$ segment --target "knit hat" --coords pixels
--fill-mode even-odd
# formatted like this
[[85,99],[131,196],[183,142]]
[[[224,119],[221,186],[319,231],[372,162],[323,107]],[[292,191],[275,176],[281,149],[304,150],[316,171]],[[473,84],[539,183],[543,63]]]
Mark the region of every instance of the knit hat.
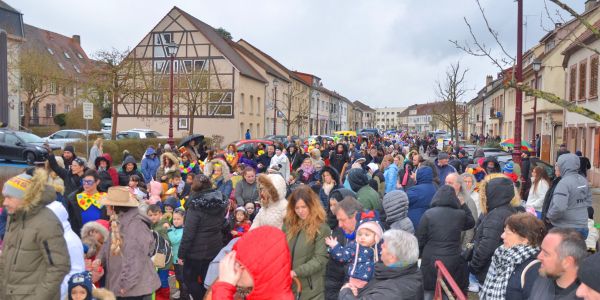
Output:
[[596,253],[588,257],[579,265],[578,274],[579,280],[595,291],[600,293],[600,277],[598,277],[598,271],[600,268],[600,253]]
[[439,153],[437,157],[439,159],[437,160],[449,159],[449,155],[447,153],[443,152],[442,152],[440,153]]
[[72,275],[68,282],[68,299],[71,300],[71,293],[72,289],[78,286],[82,287],[86,290],[87,294],[85,300],[92,300],[92,288],[93,290],[91,273],[87,271],[83,271],[85,272],[76,273]]
[[383,231],[381,227],[378,222],[374,221],[366,221],[368,222],[363,222],[358,228],[357,232],[361,229],[366,229],[372,231],[375,235],[376,240],[376,244],[380,242],[381,240],[383,235]]
[[365,171],[362,169],[355,168],[357,169],[352,169],[348,172],[347,179],[349,183],[352,190],[352,191],[357,192],[363,187],[367,185],[368,185],[369,181]]
[[72,152],[70,153],[75,154],[75,151],[73,146],[71,145],[67,145],[66,147],[65,145],[63,152]]
[[2,195],[5,197],[11,197],[19,199],[23,199],[25,194],[26,190],[32,182],[32,176],[24,173],[13,177],[7,180],[4,185],[2,191]]
[[164,206],[169,206],[175,209],[179,207],[180,207],[180,202],[176,197],[172,196],[169,196],[164,202]]
[[513,169],[514,167],[513,162],[507,162],[504,166],[503,168],[503,172],[508,173],[513,173]]

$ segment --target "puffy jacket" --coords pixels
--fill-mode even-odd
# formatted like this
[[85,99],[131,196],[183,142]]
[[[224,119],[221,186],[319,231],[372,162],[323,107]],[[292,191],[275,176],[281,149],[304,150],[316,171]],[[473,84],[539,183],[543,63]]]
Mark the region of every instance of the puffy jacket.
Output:
[[415,232],[412,221],[408,218],[408,214],[409,202],[408,197],[404,191],[400,190],[395,190],[386,194],[383,198],[382,206],[385,213],[387,217],[386,221],[390,229],[400,229],[411,233]]
[[53,187],[46,185],[47,175],[42,171],[37,171],[26,190],[23,199],[23,206],[13,214],[9,215],[3,242],[3,251],[0,257],[0,298],[4,300],[29,299],[59,299],[61,283],[70,270],[70,262],[68,249],[63,235],[64,231],[60,221],[46,205],[53,203],[56,197]]
[[385,170],[384,172],[385,184],[385,193],[388,193],[396,189],[396,185],[398,176],[398,168],[395,163],[391,163]]
[[[156,179],[156,174],[160,165],[160,161],[156,154],[156,153],[153,147],[148,147],[146,151],[142,160],[142,164],[141,168],[145,183],[149,183],[152,179]],[[150,156],[154,155],[153,158]]]
[[[342,143],[338,143],[332,151],[331,149],[329,156],[330,162],[330,166],[336,170],[339,174],[343,174],[344,165],[346,165],[346,168],[349,168],[348,164],[350,163],[348,154],[348,150],[347,145]],[[343,148],[343,150],[340,154],[337,150],[338,146],[341,145]]]
[[579,174],[580,164],[579,158],[575,154],[567,153],[560,156],[557,162],[557,165],[561,175],[561,179],[554,190],[552,195],[552,199],[546,216],[554,227],[571,228],[587,228],[587,208],[592,205],[592,200],[591,191],[588,185],[587,179]]
[[480,190],[480,199],[482,206],[482,214],[477,226],[473,243],[473,253],[469,265],[469,270],[478,277],[479,282],[484,282],[489,267],[491,263],[491,259],[497,247],[502,244],[501,234],[503,233],[505,220],[516,211],[510,204],[515,195],[513,183],[509,178],[499,175],[501,177],[493,178],[481,185]]
[[[137,164],[134,157],[130,155],[126,157],[122,164],[122,169],[119,173],[119,185],[122,186],[128,186],[130,176],[134,175],[138,175],[142,180],[143,176],[142,173],[138,170],[137,165]],[[134,167],[132,171],[127,172],[126,170],[126,166],[128,163],[132,163]]]
[[429,167],[422,167],[417,169],[416,174],[416,185],[410,188],[406,191],[409,201],[408,217],[412,222],[415,229],[418,228],[419,222],[423,214],[430,206],[431,201],[436,191],[436,188],[433,183],[433,170]]
[[207,260],[212,260],[217,254],[222,247],[223,237],[222,228],[227,207],[229,203],[228,199],[220,191],[214,190],[205,190],[207,191],[192,192],[185,204],[186,208],[186,216],[184,224],[184,229],[178,254],[180,259]]
[[278,174],[260,174],[257,180],[258,182],[266,192],[270,194],[271,199],[278,199],[265,205],[263,202],[260,210],[259,210],[252,223],[251,230],[261,226],[265,226],[266,225],[275,227],[280,229],[283,225],[283,219],[286,213],[288,203],[285,197],[287,192],[287,186],[282,176]]
[[[119,186],[119,179],[117,170],[112,166],[112,157],[107,153],[106,153],[96,158],[94,164],[99,175],[101,181],[98,186],[98,190],[102,192],[107,192],[108,188],[112,186]],[[107,164],[107,168],[104,170],[100,170],[100,162],[104,160]]]
[[375,265],[375,273],[374,277],[367,285],[364,289],[360,289],[358,296],[354,296],[349,288],[345,288],[340,291],[339,300],[352,300],[356,299],[365,300],[384,300],[393,299],[404,300],[423,299],[423,281],[421,272],[416,264],[398,267],[389,267],[380,262]]
[[437,269],[434,264],[436,260],[441,260],[462,290],[466,290],[468,283],[468,275],[466,272],[466,262],[461,255],[462,250],[461,245],[461,232],[473,228],[475,224],[472,214],[466,204],[461,205],[452,187],[448,185],[444,185],[438,189],[431,202],[431,208],[424,213],[422,217],[416,232],[416,236],[419,242],[419,246],[422,259],[421,262],[421,269],[423,273],[424,289],[430,291],[434,290],[437,274]]
[[[160,165],[156,173],[156,181],[161,181],[163,176],[165,176],[167,180],[172,179],[175,174],[180,172],[179,169],[179,161],[173,153],[169,152],[164,152],[160,157]],[[171,167],[166,167],[164,163],[166,160],[171,161]]]

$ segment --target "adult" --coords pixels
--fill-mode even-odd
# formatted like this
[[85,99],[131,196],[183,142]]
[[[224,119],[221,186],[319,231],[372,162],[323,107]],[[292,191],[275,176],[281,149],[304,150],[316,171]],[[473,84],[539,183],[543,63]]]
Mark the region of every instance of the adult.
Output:
[[339,202],[340,202],[347,197],[351,197],[355,199],[356,195],[353,191],[342,187],[331,192],[329,198],[329,202],[327,214],[327,221],[329,225],[332,230],[338,227],[338,222],[335,214],[336,208]]
[[328,255],[325,240],[326,237],[330,236],[331,230],[327,225],[325,212],[317,196],[310,187],[305,185],[296,189],[290,196],[288,202],[287,213],[285,217],[283,230],[286,234],[286,238],[291,252],[292,264],[291,277],[297,277],[300,281],[302,290],[300,299],[323,299],[325,294],[325,267],[328,260]]
[[256,159],[255,150],[252,148],[246,148],[243,154],[240,158],[238,162],[238,164],[242,164],[246,166],[247,167],[251,167],[255,170],[255,174],[258,170]]
[[[438,169],[435,163],[431,160],[425,160],[420,163],[419,168],[423,167],[427,167],[431,168],[432,172],[432,182],[436,189],[442,184],[445,183],[440,181]],[[416,173],[417,172],[413,173],[413,176],[416,182]]]
[[436,188],[433,183],[433,170],[429,167],[425,166],[417,169],[415,173],[416,183],[415,185],[407,190],[407,194],[409,202],[408,216],[412,223],[414,228],[418,228],[419,222],[423,214],[430,206],[431,201],[436,191]]
[[521,174],[522,178],[518,178],[521,182],[520,191],[520,195],[522,200],[527,201],[529,193],[528,192],[531,186],[532,182],[530,176],[530,172],[532,172],[532,169],[530,156],[530,152],[526,150],[523,150],[521,156]]
[[198,145],[196,144],[196,140],[192,138],[186,147],[187,152],[190,154],[191,158],[192,161],[196,161],[200,160],[201,156],[200,151],[199,153],[198,148],[199,146],[201,147],[202,145]]
[[485,169],[486,174],[501,173],[501,168],[499,162],[497,161],[496,157],[489,157],[485,159],[484,162],[483,168]]
[[350,160],[348,154],[348,149],[347,145],[342,143],[338,143],[335,148],[335,151],[331,151],[329,157],[330,162],[330,166],[336,170],[340,174],[345,174],[346,169],[349,168]]
[[532,186],[530,187],[526,204],[527,207],[532,207],[536,212],[539,218],[541,218],[541,214],[545,197],[550,187],[550,179],[546,171],[540,166],[536,166],[531,173],[531,178]]
[[407,195],[404,191],[400,190],[395,190],[388,193],[383,197],[382,206],[386,216],[387,227],[393,229],[400,229],[410,233],[414,233],[415,231],[413,224],[408,217],[409,200]]
[[230,170],[227,164],[223,160],[219,159],[213,159],[207,166],[208,171],[207,175],[209,175],[213,186],[216,190],[220,191],[224,195],[226,199],[230,198],[233,188],[232,183],[230,177]]
[[571,152],[567,149],[567,148],[565,144],[561,144],[559,147],[559,151],[558,149],[556,160],[557,162],[561,155],[566,154]]
[[249,130],[248,128],[245,134],[245,138],[246,140],[250,140],[251,138],[250,128]]
[[143,178],[143,174],[138,170],[137,163],[134,157],[130,155],[125,158],[125,159],[122,164],[122,169],[119,173],[119,185],[124,186],[128,186],[129,184],[129,180],[132,175],[137,175],[140,179]]
[[576,153],[580,160],[580,165],[579,174],[587,178],[587,173],[590,168],[591,168],[591,164],[589,159],[587,157],[583,156],[582,152],[579,150],[577,150]]
[[235,188],[235,199],[238,206],[243,206],[249,202],[255,203],[254,202],[259,200],[258,186],[256,180],[257,175],[255,169],[248,166],[241,172],[242,178],[236,185]]
[[232,251],[223,257],[219,266],[219,278],[212,287],[212,296],[206,299],[234,299],[237,290],[241,290],[244,295],[250,290],[246,297],[247,300],[270,299],[293,300],[294,296],[291,289],[292,281],[290,274],[291,267],[290,252],[285,235],[281,230],[269,226],[265,226],[244,234],[233,247]]
[[487,276],[481,292],[482,299],[496,300],[507,299],[529,299],[531,295],[531,290],[538,277],[539,263],[536,259],[545,233],[545,227],[542,221],[528,213],[518,213],[509,217],[506,222],[502,236],[503,244],[495,250],[488,276]]
[[503,232],[506,219],[515,212],[514,208],[510,205],[515,197],[515,189],[512,181],[508,178],[501,174],[487,175],[480,185],[480,195],[482,210],[482,216],[477,226],[473,242],[472,253],[469,258],[469,269],[477,278],[480,283],[484,283],[495,249],[502,244],[502,240],[501,236]]
[[268,144],[266,153],[260,154],[260,149],[259,151],[259,155],[257,159],[257,163],[258,173],[265,173],[266,171],[270,166],[271,160],[275,153],[275,146],[273,145],[269,145]]
[[600,299],[600,279],[597,272],[600,268],[600,253],[597,253],[586,258],[580,266],[578,270],[578,277],[581,283],[576,291],[576,296],[583,298],[585,300],[595,300]]
[[155,149],[150,145],[146,150],[142,159],[141,164],[141,169],[144,181],[147,185],[151,180],[156,180],[156,174],[161,164],[160,159],[157,157]]
[[416,299],[423,299],[423,280],[421,272],[417,265],[419,254],[417,239],[412,235],[401,230],[392,230],[385,231],[383,238],[383,243],[381,247],[381,261],[375,265],[375,274],[367,286],[359,291],[345,288],[340,291],[339,300],[351,300],[358,299],[362,300],[389,299],[399,299],[403,300]]
[[118,174],[117,170],[112,166],[112,158],[109,153],[105,153],[97,158],[94,163],[95,166],[101,181],[98,188],[100,191],[105,192],[107,191],[109,187],[119,185],[119,181]]
[[396,185],[398,177],[398,166],[394,162],[394,158],[389,154],[384,156],[381,165],[381,169],[383,170],[383,174],[385,179],[385,183],[384,194],[392,191],[396,189]]
[[[49,150],[48,161],[50,168],[64,181],[64,185],[65,189],[63,195],[67,197],[81,187],[81,180],[84,173],[87,169],[86,164],[84,160],[78,157],[73,159],[71,165],[67,165],[67,164],[63,157],[63,162],[65,162],[65,168],[61,168],[58,164],[54,154]],[[50,149],[48,145],[47,149]]]
[[101,138],[97,138],[94,142],[92,148],[91,146],[88,158],[88,166],[89,168],[93,168],[95,167],[94,163],[97,157],[100,157],[103,153],[103,139]]
[[81,236],[80,232],[84,224],[101,219],[108,219],[106,209],[101,203],[101,198],[105,196],[106,192],[101,192],[97,189],[100,183],[100,178],[97,171],[89,169],[84,174],[82,177],[82,188],[67,197],[67,209],[72,230],[79,236]]
[[339,183],[340,177],[339,173],[334,168],[328,167],[324,167],[321,171],[321,180],[320,178],[321,186],[319,192],[319,196],[320,202],[325,211],[329,210],[329,201],[332,190],[333,191],[343,187]]
[[237,150],[237,148],[235,144],[229,144],[224,154],[225,155],[225,159],[228,165],[231,170],[235,170],[237,167],[239,159],[239,154]]
[[[72,164],[72,163],[77,157],[73,146],[71,145],[66,145],[63,150],[62,156],[65,166],[69,171]],[[49,151],[50,154],[53,151]]]
[[[451,186],[455,191],[457,196],[461,202],[466,204],[470,211],[474,220],[478,220],[477,208],[466,189],[463,179],[458,173],[450,173],[446,178],[445,184]],[[474,228],[465,230],[461,232],[461,247],[465,250],[472,241],[474,234]]]
[[468,166],[468,165],[473,164],[473,160],[469,158],[468,154],[465,149],[460,149],[458,152],[458,159],[460,162],[461,170],[460,174],[464,173]]
[[8,214],[8,222],[3,241],[3,251],[0,257],[0,299],[59,299],[61,282],[70,269],[70,263],[67,246],[63,236],[64,232],[60,221],[46,205],[52,203],[56,197],[54,189],[46,183],[48,179],[45,170],[37,169],[33,176],[21,174],[7,180],[3,185],[2,194],[4,198],[3,205]]
[[274,167],[272,166],[278,167],[278,169],[281,174],[285,180],[287,182],[288,182],[290,174],[290,165],[289,161],[287,157],[280,146],[275,147],[275,153],[271,159],[269,166],[269,168]]
[[381,202],[379,197],[379,193],[372,188],[369,184],[369,180],[366,173],[363,169],[357,168],[353,168],[348,172],[347,179],[351,188],[357,195],[357,200],[360,202],[364,209],[371,210],[377,210],[381,211]]
[[475,220],[478,220],[481,213],[481,207],[480,202],[479,193],[477,189],[477,181],[474,175],[469,172],[462,173],[460,176],[464,184],[465,191],[469,196],[475,205],[476,209],[471,211],[475,216]]
[[551,201],[546,216],[553,227],[568,228],[572,228],[581,233],[585,240],[588,234],[587,219],[587,208],[592,205],[592,200],[591,191],[588,185],[587,179],[582,176],[578,173],[580,168],[580,159],[574,154],[566,153],[560,156],[555,167],[555,175],[561,178],[553,192]]
[[290,144],[287,148],[287,153],[288,159],[291,165],[291,169],[293,170],[297,170],[303,162],[305,157],[299,148],[294,144]]
[[207,176],[201,174],[194,177],[189,198],[185,204],[186,214],[184,224],[184,229],[178,254],[183,263],[183,273],[184,281],[190,294],[196,299],[203,299],[206,289],[199,278],[205,278],[210,263],[218,253],[222,247],[223,237],[222,227],[227,207],[229,203],[228,198],[224,196],[221,192],[214,189],[210,180]]
[[148,255],[150,249],[153,249],[155,241],[150,229],[152,224],[149,218],[138,211],[139,202],[130,194],[129,188],[121,186],[110,187],[106,196],[102,198],[101,204],[106,206],[111,220],[111,228],[108,239],[104,244],[97,258],[105,270],[106,287],[118,297],[126,299],[150,299],[152,293],[160,287],[160,281],[152,261]]
[[164,152],[160,157],[160,165],[156,173],[156,177],[157,181],[167,182],[168,180],[173,179],[174,176],[180,172],[178,168],[179,162],[178,158],[171,152]]
[[419,242],[419,246],[421,258],[421,270],[423,274],[424,289],[428,299],[432,299],[437,277],[437,269],[435,266],[436,259],[442,261],[460,288],[466,293],[468,285],[468,275],[466,271],[466,262],[461,255],[462,251],[461,242],[461,232],[472,228],[476,225],[472,215],[464,200],[457,197],[455,190],[451,185],[445,185],[438,189],[431,202],[431,208],[424,213],[420,221],[416,232],[416,236]]
[[309,184],[312,183],[315,178],[316,174],[316,170],[312,164],[312,160],[309,158],[305,158],[302,163],[301,165],[297,170],[298,175],[298,179],[297,180],[305,184]]
[[576,230],[564,228],[552,228],[544,238],[541,247],[541,251],[537,257],[541,263],[539,271],[540,276],[535,282],[531,290],[530,299],[576,299],[575,295],[580,283],[577,277],[578,269],[587,255],[587,250],[585,242]]
[[286,183],[282,176],[278,174],[260,174],[257,180],[259,185],[259,193],[261,208],[254,219],[251,229],[266,225],[276,227],[282,229],[283,221],[287,207],[287,202],[286,198],[287,188]]
[[439,179],[442,184],[445,182],[445,178],[451,173],[457,173],[457,171],[453,166],[449,165],[449,158],[450,158],[448,154],[444,152],[441,152],[435,160],[435,164],[438,171]]

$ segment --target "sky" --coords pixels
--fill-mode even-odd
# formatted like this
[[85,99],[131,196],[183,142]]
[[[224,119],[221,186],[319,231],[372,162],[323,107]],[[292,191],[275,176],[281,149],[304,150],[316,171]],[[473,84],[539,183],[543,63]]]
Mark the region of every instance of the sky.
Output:
[[[216,28],[223,27],[231,33],[234,41],[243,38],[273,57],[289,69],[313,74],[321,78],[324,86],[339,93],[352,100],[359,100],[373,107],[404,107],[414,104],[436,101],[435,85],[437,81],[443,81],[445,72],[451,64],[460,62],[460,66],[468,69],[464,86],[466,93],[462,100],[469,101],[484,84],[486,75],[495,75],[500,71],[486,58],[471,56],[456,48],[448,40],[471,41],[464,17],[470,22],[479,40],[489,46],[494,54],[500,56],[499,50],[487,29],[475,0],[226,0],[212,1],[198,0],[176,1],[154,0],[54,0],[50,1],[28,0],[3,0],[23,14],[25,23],[68,36],[80,35],[84,50],[91,56],[98,51],[113,48],[123,50],[132,48],[175,6]],[[511,0],[480,0],[489,22],[510,54],[516,53],[516,25],[517,3]],[[525,50],[534,45],[546,34],[545,30],[554,26],[547,13],[556,21],[558,8],[547,0],[524,0]],[[583,11],[584,0],[563,0],[579,12]]]

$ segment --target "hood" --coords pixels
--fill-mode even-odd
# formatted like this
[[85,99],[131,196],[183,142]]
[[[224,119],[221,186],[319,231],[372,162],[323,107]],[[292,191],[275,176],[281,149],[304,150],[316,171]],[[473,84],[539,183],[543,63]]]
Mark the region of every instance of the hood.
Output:
[[230,170],[228,165],[223,159],[215,158],[207,163],[206,166],[207,176],[211,177],[215,164],[220,164],[222,169],[222,174],[224,179],[229,179],[230,177]]
[[146,151],[145,152],[144,156],[149,156],[155,154],[156,154],[156,152],[154,148],[152,147],[148,147]]
[[407,195],[404,191],[400,190],[394,190],[385,194],[383,198],[382,205],[383,209],[387,215],[387,222],[392,223],[407,217],[408,210],[409,204],[409,200]]
[[70,225],[68,213],[63,204],[58,201],[54,201],[49,204],[46,207],[53,211],[53,212],[57,217],[61,223],[64,231],[67,232],[65,231],[71,230],[71,225]]
[[229,200],[220,191],[211,189],[207,191],[193,192],[190,195],[188,201],[186,201],[186,206],[193,209],[199,209],[216,210],[225,209],[229,204]]
[[254,282],[254,287],[251,293],[246,298],[250,300],[285,299],[293,299],[291,288],[292,280],[290,275],[291,267],[291,255],[285,235],[282,231],[274,227],[268,226],[261,226],[244,234],[232,248],[236,253],[236,260],[245,267],[250,273]]
[[431,167],[425,166],[426,167],[421,167],[417,169],[416,174],[416,184],[423,184],[432,183],[433,181],[433,172]]
[[570,153],[566,153],[559,156],[558,160],[556,164],[558,167],[562,178],[566,177],[565,176],[577,174],[580,168],[580,160],[578,156],[574,154]]
[[338,201],[339,202],[343,200],[344,198],[349,196],[352,197],[356,198],[356,193],[352,191],[349,189],[343,188],[339,188],[341,189],[335,189],[330,192],[329,196],[330,200],[332,198]]
[[106,167],[109,168],[111,167],[113,162],[112,159],[112,158],[109,153],[104,153],[104,154],[100,156],[95,159],[94,164],[97,170],[99,167],[99,165],[101,161],[106,161],[108,166]]
[[23,206],[18,210],[27,213],[35,213],[41,208],[53,202],[56,198],[56,191],[52,186],[47,184],[48,178],[48,174],[45,170],[37,168],[31,180],[31,183],[27,187],[23,196]]
[[151,180],[149,184],[150,186],[150,195],[159,196],[162,192],[162,185],[160,182],[153,180]]
[[105,242],[106,240],[107,242],[109,233],[107,228],[98,222],[97,221],[93,221],[85,223],[81,229],[81,236],[82,238],[87,236],[90,235],[91,231],[95,231],[100,233],[104,238]]
[[168,159],[169,160],[173,163],[174,166],[176,166],[179,164],[179,160],[178,159],[173,153],[169,152],[164,152],[160,157],[160,167],[163,168],[164,168],[164,158]]
[[482,213],[486,214],[496,208],[511,203],[515,198],[519,201],[518,196],[515,192],[515,188],[512,181],[509,178],[502,174],[497,173],[486,176],[484,180],[480,183],[479,194]]
[[137,163],[134,157],[130,155],[126,157],[122,164],[122,168],[125,169],[125,166],[129,163],[133,163],[134,167],[133,171],[137,170]]
[[326,166],[322,168],[321,173],[321,182],[323,182],[322,176],[323,172],[327,172],[330,173],[336,184],[334,185],[338,185],[340,177],[340,176],[337,170],[331,167],[327,166]]
[[[488,157],[488,158],[484,160],[483,168],[487,171],[485,172],[489,174],[492,173],[500,173],[501,171],[500,165],[496,158],[494,157]],[[488,172],[488,167],[487,169],[488,162],[492,162],[494,163],[494,167],[492,171],[493,172]]]
[[349,183],[352,190],[352,191],[357,192],[363,187],[367,185],[368,185],[369,181],[368,177],[365,171],[365,170],[358,168],[353,168],[355,169],[350,169],[349,173],[348,171],[347,179]]
[[271,199],[276,199],[276,201],[284,200],[286,196],[287,192],[287,186],[284,179],[281,175],[277,174],[259,174],[257,181],[261,188],[261,189],[265,189],[266,192],[270,195]]
[[453,187],[448,185],[442,185],[437,191],[434,195],[431,202],[431,207],[448,207],[456,209],[460,208],[459,203],[460,203],[458,198]]

